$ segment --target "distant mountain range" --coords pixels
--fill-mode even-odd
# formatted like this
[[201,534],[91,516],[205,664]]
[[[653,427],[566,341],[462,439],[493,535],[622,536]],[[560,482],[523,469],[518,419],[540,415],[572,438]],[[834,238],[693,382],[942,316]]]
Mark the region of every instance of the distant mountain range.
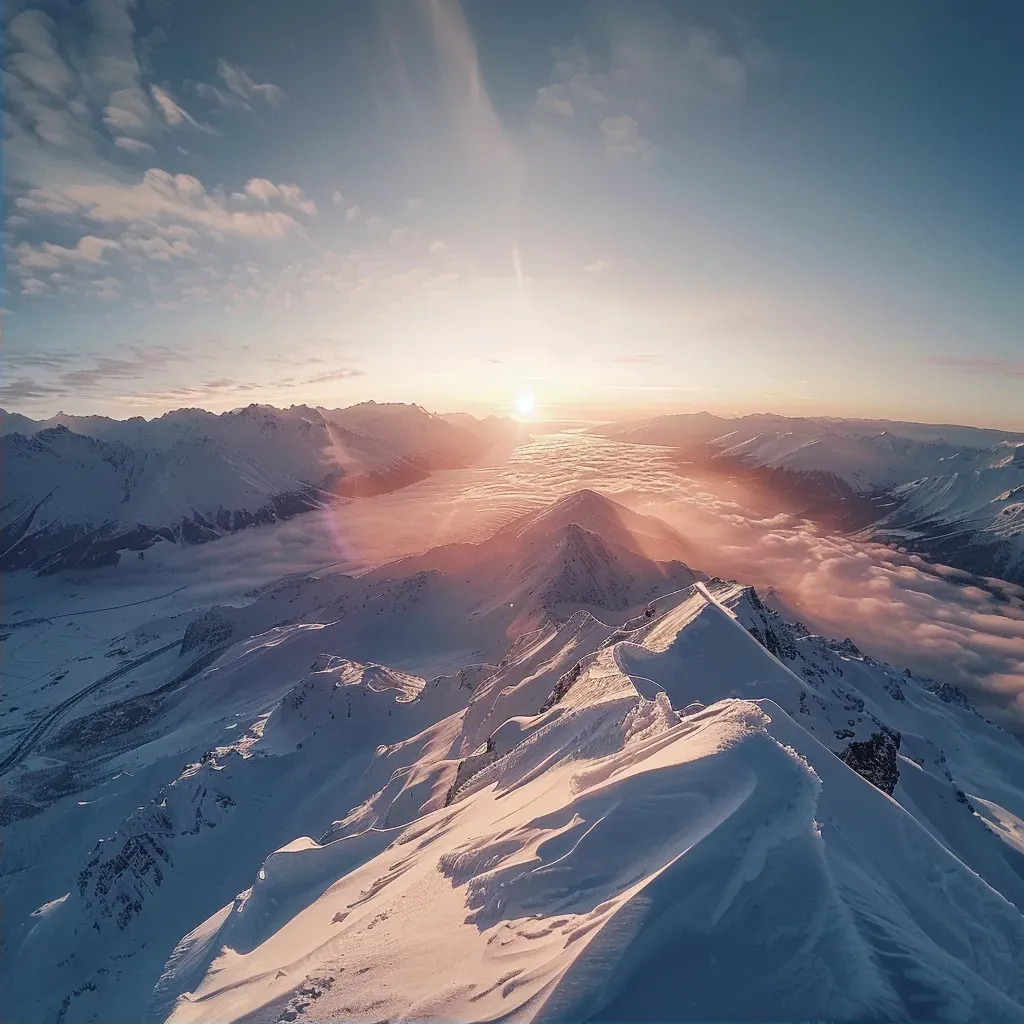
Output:
[[706,413],[661,417],[594,428],[594,432],[618,440],[677,448],[681,467],[739,477],[769,488],[793,503],[794,510],[834,526],[860,532],[862,536],[908,548],[931,559],[976,574],[1024,584],[1024,434],[970,427],[885,421],[797,418],[761,414],[727,419]]
[[436,416],[415,405],[369,403],[333,410],[296,406],[284,410],[258,405],[219,415],[196,409],[178,410],[152,420],[62,416],[38,422],[17,414],[1,413],[0,465],[4,481],[0,509],[0,568],[47,572],[114,563],[125,550],[142,551],[160,539],[199,544],[255,524],[271,522],[326,505],[338,498],[377,494],[408,485],[439,469],[465,467],[502,439],[518,436],[518,426],[507,420]]

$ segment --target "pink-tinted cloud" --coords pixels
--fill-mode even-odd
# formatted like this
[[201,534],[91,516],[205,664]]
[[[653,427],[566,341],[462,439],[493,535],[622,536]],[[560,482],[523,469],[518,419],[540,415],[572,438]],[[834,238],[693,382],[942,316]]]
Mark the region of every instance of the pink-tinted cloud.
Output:
[[94,221],[110,223],[149,224],[169,221],[195,225],[220,234],[247,237],[274,238],[301,231],[299,224],[288,212],[270,210],[231,209],[226,197],[218,193],[208,193],[200,181],[191,175],[177,174],[154,168],[147,171],[142,180],[132,186],[114,182],[100,184],[80,184],[31,190],[27,197],[16,201],[18,207],[29,211],[68,216],[85,216]]

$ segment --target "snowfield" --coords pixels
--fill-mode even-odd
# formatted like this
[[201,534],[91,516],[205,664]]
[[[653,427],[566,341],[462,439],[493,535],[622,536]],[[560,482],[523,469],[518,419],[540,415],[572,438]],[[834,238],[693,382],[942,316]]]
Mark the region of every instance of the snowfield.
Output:
[[[140,569],[124,604],[116,657],[95,668],[78,662],[29,708],[31,725],[0,737],[10,755],[4,769],[4,1012],[11,1020],[42,1021],[565,1020],[878,1020],[1024,1021],[1024,747],[984,718],[958,687],[899,670],[785,617],[748,586],[710,576],[689,564],[691,541],[666,524],[586,488],[516,514],[503,510],[492,537],[446,543],[374,566],[305,572],[233,591],[230,576],[200,583],[196,567],[177,590],[148,592]],[[102,649],[70,594],[33,625],[10,628],[42,664],[44,637],[61,636],[65,654]]]

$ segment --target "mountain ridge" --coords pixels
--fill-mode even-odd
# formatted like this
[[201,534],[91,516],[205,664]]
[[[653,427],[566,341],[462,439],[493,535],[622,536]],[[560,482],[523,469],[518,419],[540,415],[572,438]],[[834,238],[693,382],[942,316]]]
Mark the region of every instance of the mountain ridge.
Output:
[[[5,485],[0,517],[0,567],[48,572],[116,563],[123,551],[141,551],[158,542],[205,543],[222,535],[327,506],[338,499],[380,494],[423,479],[438,469],[462,467],[479,457],[511,429],[507,424],[476,420],[478,432],[412,405],[364,403],[348,410],[320,411],[304,405],[282,410],[256,405],[218,415],[199,410],[179,410],[152,420],[58,417],[66,422],[41,423],[30,436],[15,431],[0,437],[0,449]],[[69,423],[94,432],[76,433]]]
[[[750,587],[692,571],[674,587],[663,566],[636,550],[646,536],[673,537],[596,491],[570,493],[500,529],[451,575],[408,559],[361,577],[311,576],[265,588],[246,605],[207,616],[186,656],[207,658],[135,734],[65,726],[50,756],[86,742],[78,757],[139,773],[145,798],[111,821],[112,782],[102,781],[94,828],[103,829],[72,865],[32,843],[32,817],[8,826],[15,853],[48,865],[19,898],[46,893],[8,941],[9,964],[34,963],[33,973],[5,967],[4,990],[20,1019],[83,1022],[114,1004],[139,1016],[177,1021],[427,1016],[469,1020],[515,1011],[534,1018],[620,1019],[630,1006],[644,1019],[773,1018],[913,1018],[945,1006],[974,1007],[989,1020],[1024,1020],[1024,1000],[1015,953],[1024,941],[1024,846],[1013,822],[1024,822],[1024,752],[1011,736],[983,719],[957,689],[914,676],[786,619]],[[570,589],[563,613],[518,621],[512,605],[560,584],[567,564],[608,600],[596,617]],[[453,652],[479,644],[484,661],[461,655],[457,668],[432,676],[422,642],[447,630]],[[626,566],[638,582],[625,605],[601,580]],[[686,950],[687,982],[682,991],[661,950]],[[487,610],[498,628],[474,632],[472,612]],[[667,589],[638,602],[657,580]],[[516,536],[523,547],[496,556]]]

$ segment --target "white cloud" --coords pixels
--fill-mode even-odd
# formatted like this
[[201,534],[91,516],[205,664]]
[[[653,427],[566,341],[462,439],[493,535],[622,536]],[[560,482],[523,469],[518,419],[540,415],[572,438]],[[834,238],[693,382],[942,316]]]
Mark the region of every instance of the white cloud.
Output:
[[262,178],[253,178],[248,181],[244,187],[244,194],[250,197],[268,203],[272,200],[280,198],[280,191],[277,186],[268,179]]
[[305,198],[302,190],[297,186],[285,184],[277,185],[265,178],[252,178],[244,187],[244,195],[267,204],[275,200],[312,217],[318,212],[315,202]]
[[254,113],[252,106],[241,97],[221,89],[211,84],[190,80],[186,80],[185,86],[206,102],[213,103],[226,110],[250,114]]
[[448,247],[445,242],[440,239],[435,239],[429,247],[430,253],[436,256],[444,255],[448,251]]
[[317,212],[317,208],[315,202],[305,198],[301,189],[296,186],[284,184],[279,187],[283,202],[287,205],[308,215],[313,217]]
[[599,274],[607,270],[609,265],[606,261],[599,259],[584,266],[584,270],[588,273],[595,274]]
[[350,205],[345,211],[345,219],[350,222],[358,219],[361,215],[361,208],[357,205]]
[[152,109],[145,94],[140,88],[132,87],[113,92],[109,98],[109,102],[104,111],[103,122],[111,132],[118,132],[144,134],[151,134],[155,129]]
[[122,240],[125,251],[139,254],[147,259],[163,262],[168,262],[176,258],[190,258],[198,255],[198,250],[183,238],[169,238],[161,234],[144,235],[136,234],[126,234]]
[[155,152],[154,147],[148,143],[139,140],[124,136],[118,136],[113,140],[116,146],[129,152],[140,155],[149,155]]
[[344,198],[340,191],[335,190],[331,197],[332,202],[336,205],[340,205],[344,202]]
[[619,115],[603,119],[599,126],[605,150],[610,158],[617,161],[637,161],[641,163],[650,163],[657,151],[657,147],[641,133],[639,123],[630,115]]
[[415,241],[419,238],[419,232],[407,226],[399,226],[392,230],[390,237],[390,244],[395,245],[400,245]]
[[422,207],[422,201],[416,197],[411,197],[407,203],[407,211],[411,213],[418,212]]
[[49,269],[55,270],[63,264],[98,264],[104,262],[104,254],[106,250],[119,248],[118,242],[112,240],[89,235],[82,237],[74,247],[70,248],[46,242],[36,246],[24,242],[12,248],[13,267],[31,271]]
[[96,160],[95,135],[91,125],[92,112],[78,75],[61,54],[57,41],[58,26],[49,16],[39,10],[26,10],[17,14],[7,23],[3,94],[5,118],[4,131],[5,170],[9,180],[17,182],[37,182],[60,175],[70,163]]
[[366,224],[373,229],[382,229],[387,226],[387,222],[385,218],[377,215],[371,215],[366,218]]
[[199,180],[189,175],[173,175],[161,169],[149,169],[138,184],[107,183],[95,185],[71,185],[61,188],[32,189],[26,198],[16,200],[14,205],[23,210],[68,216],[84,215],[94,221],[150,224],[173,222],[195,225],[219,234],[258,238],[282,237],[292,232],[301,232],[300,226],[287,212],[271,211],[229,210],[227,197],[219,193],[208,194]]
[[55,22],[40,10],[25,10],[11,18],[7,27],[8,44],[12,46],[13,52],[8,56],[7,69],[34,87],[58,97],[66,96],[73,86],[73,74],[60,55],[54,40]]
[[168,125],[176,127],[186,124],[190,126],[209,133],[214,133],[214,129],[198,122],[182,107],[173,99],[166,89],[156,85],[150,85],[150,92],[153,99]]
[[758,40],[746,39],[731,51],[715,33],[692,26],[675,27],[663,22],[655,26],[639,20],[633,26],[626,25],[609,42],[607,59],[599,65],[578,42],[557,52],[551,83],[538,90],[534,113],[547,122],[549,131],[557,117],[572,117],[586,129],[596,128],[608,156],[615,160],[649,162],[657,152],[655,145],[641,133],[637,115],[655,120],[683,110],[710,109],[742,99],[751,77],[777,74],[779,62],[773,51]]
[[568,117],[574,117],[574,108],[566,93],[566,87],[561,85],[541,87],[537,92],[536,105],[538,112]]
[[279,107],[286,97],[285,91],[278,86],[270,83],[262,84],[257,83],[241,68],[222,58],[217,62],[217,73],[231,94],[243,100],[259,99],[275,107]]
[[23,296],[37,296],[51,293],[51,289],[42,281],[33,277],[29,277],[22,280],[20,286],[20,291]]

